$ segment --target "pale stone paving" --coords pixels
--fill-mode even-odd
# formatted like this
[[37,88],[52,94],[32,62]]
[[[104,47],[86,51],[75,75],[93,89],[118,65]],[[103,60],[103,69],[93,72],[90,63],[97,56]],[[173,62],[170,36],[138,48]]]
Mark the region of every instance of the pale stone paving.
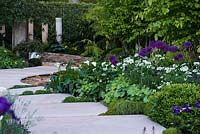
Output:
[[[31,120],[35,125],[31,125],[29,129],[32,134],[142,134],[145,126],[147,130],[145,134],[153,134],[152,128],[155,127],[155,134],[162,134],[162,132],[165,128],[156,123],[151,121],[147,116],[141,115],[114,116],[97,116],[101,113],[106,112],[107,108],[99,103],[62,103],[63,99],[70,95],[66,94],[48,94],[44,95],[40,95],[22,96],[18,97],[14,107],[17,109],[17,115],[21,118],[24,123],[28,120],[25,118],[33,113]],[[42,74],[47,74],[52,73],[57,71],[57,67],[42,66],[44,67],[38,67],[22,69],[12,69],[0,70],[0,87],[4,87],[8,88],[13,86],[23,84],[19,81],[23,78],[30,76]],[[18,89],[14,89],[10,90],[12,95],[16,94],[20,94],[24,91],[29,90],[36,91],[34,90],[42,89],[42,87],[31,87],[33,88]],[[21,103],[26,103],[29,104],[24,107]]]

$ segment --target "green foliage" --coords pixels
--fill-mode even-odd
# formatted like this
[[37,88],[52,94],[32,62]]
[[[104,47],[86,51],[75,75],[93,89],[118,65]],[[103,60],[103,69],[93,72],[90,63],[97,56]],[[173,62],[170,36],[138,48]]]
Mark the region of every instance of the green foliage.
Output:
[[26,58],[27,60],[29,57],[29,53],[33,52],[37,52],[41,53],[43,50],[43,46],[41,42],[37,40],[32,40],[34,41],[29,40],[31,41],[23,42],[21,43],[16,46],[14,50],[22,57]]
[[8,89],[15,89],[24,88],[33,87],[37,87],[34,85],[15,85],[12,87]]
[[69,96],[71,97],[66,97],[63,101],[63,103],[73,103],[86,102],[91,102],[91,100],[86,97],[79,97],[81,98],[77,97]]
[[169,128],[165,130],[164,129],[163,134],[182,134],[181,131],[175,128]]
[[76,87],[80,80],[83,76],[84,75],[80,69],[76,69],[78,70],[72,68],[72,61],[70,61],[66,67],[66,70],[65,71],[61,71],[57,73],[54,73],[50,79],[52,81],[48,83],[45,87],[46,89],[53,90],[53,92],[66,93],[72,93],[75,88],[76,90]]
[[104,51],[100,48],[96,46],[89,46],[85,47],[85,52],[82,53],[81,56],[93,56],[97,57],[101,55],[103,52]]
[[200,113],[199,111],[195,111],[191,113],[187,113],[183,112],[178,115],[174,115],[173,112],[172,107],[175,106],[182,106],[185,104],[196,104],[197,101],[200,97],[200,89],[199,91],[200,86],[198,85],[193,84],[189,84],[185,83],[187,84],[174,84],[167,86],[163,87],[161,91],[155,93],[155,94],[150,97],[150,103],[152,107],[149,114],[150,118],[157,122],[166,127],[175,127],[181,130],[183,134],[187,134],[189,133],[193,134],[197,134],[200,132],[199,127],[199,123],[200,119],[199,118]]
[[187,0],[178,0],[174,1],[166,0],[147,0],[145,1],[146,7],[145,11],[141,15],[145,20],[149,22],[149,24],[147,28],[149,33],[153,33],[153,36],[155,36],[155,38],[162,38],[169,43],[176,41],[176,44],[182,44],[184,41],[189,40],[197,41],[195,42],[198,43],[199,35],[199,29],[200,17],[198,13],[198,11],[200,8],[199,0],[193,0],[188,2]]
[[24,60],[23,60],[19,58],[9,50],[4,48],[0,47],[0,69],[15,68],[22,68],[26,66],[27,66],[27,65]]
[[53,93],[49,90],[36,90],[35,92],[31,91],[25,91],[20,95],[34,95],[45,94],[49,94]]
[[39,94],[51,94],[50,90],[36,90],[34,94],[36,95]]
[[104,102],[109,104],[112,100],[123,98],[125,98],[134,101],[143,101],[145,103],[149,102],[148,101],[148,97],[152,94],[152,90],[148,89],[150,88],[142,87],[138,86],[140,85],[130,84],[128,81],[124,76],[120,75],[120,76],[116,78],[107,85],[106,92],[104,96]]
[[108,111],[106,113],[100,114],[103,115],[124,115],[139,114],[144,114],[144,109],[145,111],[146,104],[142,102],[136,102],[128,100],[121,99],[119,100],[115,100],[111,103],[108,106]]
[[25,125],[24,125],[20,122],[14,121],[9,118],[10,117],[5,116],[0,122],[0,134],[30,134],[30,130],[29,132],[28,130]]
[[104,0],[99,0],[96,6],[92,9],[90,11],[87,15],[87,19],[94,21],[94,26],[97,32],[97,34],[103,35],[110,39],[115,38],[119,38],[123,42],[129,42],[127,43],[134,41],[139,36],[144,34],[145,30],[144,30],[147,25],[147,23],[143,20],[141,20],[138,16],[139,13],[144,10],[145,6],[143,5],[143,1],[139,0],[128,0],[124,1],[120,0],[108,0],[110,1]]
[[34,95],[33,91],[25,91],[20,95]]
[[41,66],[42,64],[42,63],[41,59],[37,58],[32,58],[34,59],[30,59],[28,62],[29,64],[29,67]]
[[13,22],[19,21],[23,21],[27,19],[30,19],[41,23],[46,21],[46,19],[48,15],[46,14],[45,13],[46,9],[45,5],[42,4],[36,0],[14,0],[16,1],[10,0],[0,0],[0,4],[2,8],[0,10],[0,15],[1,21],[0,19],[0,24],[9,24],[13,25]]

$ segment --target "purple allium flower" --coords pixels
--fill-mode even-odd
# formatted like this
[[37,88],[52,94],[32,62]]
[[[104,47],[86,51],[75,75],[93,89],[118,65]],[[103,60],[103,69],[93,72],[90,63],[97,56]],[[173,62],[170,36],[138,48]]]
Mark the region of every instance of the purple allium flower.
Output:
[[109,56],[109,60],[112,64],[112,65],[116,66],[119,61],[118,60],[115,55],[111,55]]
[[195,105],[196,108],[200,108],[200,100],[198,100],[198,101]]
[[138,53],[139,56],[142,57],[149,55],[152,51],[152,48],[148,47],[146,48],[142,48]]
[[164,51],[167,52],[172,52],[173,53],[178,51],[180,49],[178,47],[174,46],[164,46]]
[[176,115],[180,113],[181,112],[181,108],[178,106],[173,106],[172,109],[174,114]]
[[19,120],[15,115],[13,110],[10,109],[13,103],[11,103],[4,97],[0,97],[0,115],[3,115],[7,113],[8,114],[14,119],[17,120]]
[[184,43],[184,47],[187,48],[191,47],[192,45],[193,44],[189,41],[187,41]]
[[186,104],[182,107],[182,111],[185,112],[191,112],[192,110],[190,104]]
[[175,56],[174,55],[174,60],[177,61],[181,60],[184,56],[182,55],[184,54],[179,54]]
[[165,45],[165,43],[163,41],[159,40],[155,42],[155,47],[158,49],[163,49]]
[[155,41],[149,41],[149,43],[148,47],[153,49],[156,48]]

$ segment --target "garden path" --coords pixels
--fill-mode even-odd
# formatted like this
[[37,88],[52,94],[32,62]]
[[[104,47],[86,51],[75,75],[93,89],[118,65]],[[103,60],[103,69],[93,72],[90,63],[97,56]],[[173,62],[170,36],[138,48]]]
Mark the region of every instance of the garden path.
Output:
[[[155,127],[155,134],[161,134],[164,128],[158,124],[149,120],[147,116],[141,115],[114,116],[97,116],[101,113],[105,112],[108,109],[100,103],[62,103],[62,100],[69,94],[47,94],[44,95],[19,96],[17,100],[14,105],[17,110],[17,115],[25,122],[29,119],[32,123],[29,129],[32,134],[143,134],[144,127],[146,127],[146,134],[153,134],[152,128]],[[42,74],[48,74],[57,71],[56,67],[42,66],[44,67],[39,67],[20,69],[12,69],[0,70],[0,85],[7,88],[11,87],[15,85],[21,85],[20,80],[25,77]],[[29,87],[31,88],[10,90],[11,95],[17,94],[21,94],[25,90],[34,90],[41,89],[44,87]]]

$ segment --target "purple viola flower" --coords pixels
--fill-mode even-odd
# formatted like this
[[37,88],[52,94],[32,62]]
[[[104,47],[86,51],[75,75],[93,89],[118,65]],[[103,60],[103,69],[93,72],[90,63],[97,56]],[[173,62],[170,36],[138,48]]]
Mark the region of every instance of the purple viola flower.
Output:
[[0,97],[0,115],[3,115],[7,113],[8,114],[14,119],[17,120],[19,120],[15,115],[13,110],[10,109],[13,103],[11,103],[7,100],[8,99],[4,97]]
[[109,61],[110,61],[112,65],[116,66],[119,61],[118,60],[115,55],[110,55],[109,57]]
[[163,49],[165,45],[165,43],[163,41],[159,40],[155,42],[155,47],[158,49]]
[[189,105],[191,104],[186,104],[182,107],[182,111],[185,112],[191,112],[192,110],[191,106]]
[[198,100],[198,101],[195,105],[196,108],[200,108],[200,100]]
[[178,106],[173,106],[172,109],[174,114],[176,115],[180,113],[181,112],[181,108]]
[[181,60],[184,56],[182,55],[184,54],[179,54],[175,56],[174,55],[174,60],[177,61]]
[[189,41],[187,41],[184,43],[184,47],[187,48],[191,47],[192,45],[193,44]]

